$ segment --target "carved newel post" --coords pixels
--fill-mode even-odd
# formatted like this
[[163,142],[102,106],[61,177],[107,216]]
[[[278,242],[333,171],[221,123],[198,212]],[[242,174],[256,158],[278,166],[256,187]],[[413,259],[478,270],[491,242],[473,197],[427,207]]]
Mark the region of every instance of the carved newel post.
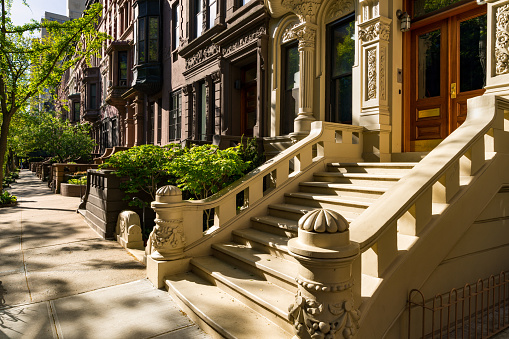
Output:
[[306,214],[298,222],[298,237],[290,240],[288,245],[291,255],[297,259],[300,265],[297,279],[298,289],[295,301],[289,308],[289,319],[294,325],[296,338],[330,339],[343,338],[354,338],[359,326],[360,311],[355,307],[353,288],[354,283],[352,271],[353,262],[359,255],[359,244],[350,242],[349,235],[349,224],[341,215],[333,211],[325,209],[317,209]]
[[183,213],[182,208],[173,204],[182,202],[182,193],[179,188],[171,185],[167,185],[158,189],[156,193],[156,201],[152,202],[151,206],[156,213],[155,226],[149,238],[150,244],[152,248],[151,257],[156,260],[163,261],[174,260],[182,258],[184,254],[185,239],[183,229]]

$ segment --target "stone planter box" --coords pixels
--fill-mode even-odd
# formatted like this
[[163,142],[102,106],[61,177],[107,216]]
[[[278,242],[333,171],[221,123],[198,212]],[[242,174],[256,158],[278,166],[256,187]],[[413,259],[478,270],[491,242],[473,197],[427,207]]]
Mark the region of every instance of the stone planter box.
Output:
[[86,185],[79,185],[73,184],[61,183],[60,186],[60,191],[62,196],[77,197],[81,197],[85,195],[86,189]]

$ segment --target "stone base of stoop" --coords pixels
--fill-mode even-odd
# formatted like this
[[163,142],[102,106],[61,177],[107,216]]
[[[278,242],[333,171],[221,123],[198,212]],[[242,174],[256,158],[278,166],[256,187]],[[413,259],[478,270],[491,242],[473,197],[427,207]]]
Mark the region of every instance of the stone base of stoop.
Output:
[[151,256],[147,256],[146,261],[147,278],[151,281],[154,286],[161,289],[164,285],[164,277],[171,275],[186,272],[188,269],[191,258],[185,258],[176,260],[166,261],[155,260]]

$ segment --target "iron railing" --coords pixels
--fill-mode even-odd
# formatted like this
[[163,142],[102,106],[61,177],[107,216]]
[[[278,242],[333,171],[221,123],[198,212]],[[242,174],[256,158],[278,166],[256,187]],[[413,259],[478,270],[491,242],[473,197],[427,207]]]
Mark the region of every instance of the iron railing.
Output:
[[509,327],[509,278],[505,271],[497,275],[493,275],[486,279],[479,279],[475,284],[467,284],[462,288],[457,289],[453,288],[450,292],[443,294],[437,294],[433,299],[425,299],[424,295],[419,289],[412,289],[409,294],[408,303],[408,338],[485,338],[489,338],[503,330]]

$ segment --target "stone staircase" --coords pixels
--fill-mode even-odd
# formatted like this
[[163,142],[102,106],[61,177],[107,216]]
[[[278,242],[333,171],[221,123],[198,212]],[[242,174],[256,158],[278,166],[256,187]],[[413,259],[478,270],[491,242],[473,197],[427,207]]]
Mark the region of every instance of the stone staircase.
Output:
[[297,222],[306,213],[316,208],[325,208],[335,210],[351,222],[365,210],[413,167],[416,163],[333,163],[327,165],[327,171],[314,173],[314,181],[300,183],[298,192],[286,193],[284,203],[268,205],[267,215],[251,218],[251,228],[233,231],[231,242],[212,245],[213,256],[193,258],[190,263],[191,271],[167,277],[165,282],[168,290],[181,305],[207,332],[219,334],[218,337],[235,338],[290,338],[293,334],[292,324],[288,321],[288,306],[293,303],[297,289],[296,279],[298,266],[296,260],[288,253],[287,244],[288,240],[297,235]]

